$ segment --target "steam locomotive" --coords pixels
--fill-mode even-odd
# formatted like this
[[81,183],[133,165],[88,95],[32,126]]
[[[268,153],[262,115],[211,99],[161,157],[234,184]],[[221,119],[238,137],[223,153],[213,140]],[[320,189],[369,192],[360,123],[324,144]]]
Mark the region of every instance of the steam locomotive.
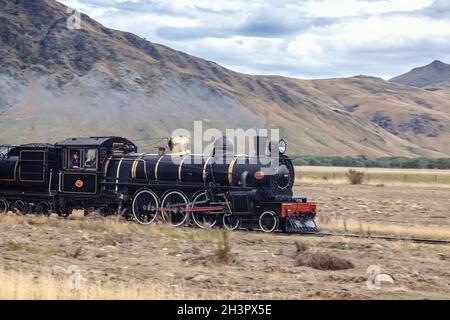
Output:
[[[55,213],[63,217],[69,216],[73,210],[84,210],[85,215],[97,210],[104,215],[117,214],[141,224],[149,224],[157,220],[165,221],[175,226],[190,224],[203,228],[222,227],[232,230],[240,228],[259,229],[265,232],[283,231],[288,232],[317,232],[317,227],[315,223],[316,205],[300,197],[293,197],[294,169],[291,161],[285,154],[286,144],[281,139],[277,150],[269,151],[278,155],[276,163],[270,155],[234,155],[232,144],[225,137],[216,141],[210,155],[196,155],[179,148],[184,144],[182,137],[169,140],[170,153],[166,153],[164,147],[154,154],[138,153],[138,147],[131,141],[122,137],[91,137],[87,138],[70,138],[55,144],[25,144],[18,146],[0,146],[0,212],[5,213],[9,211],[24,214],[48,214]],[[270,175],[265,169],[272,169]]]

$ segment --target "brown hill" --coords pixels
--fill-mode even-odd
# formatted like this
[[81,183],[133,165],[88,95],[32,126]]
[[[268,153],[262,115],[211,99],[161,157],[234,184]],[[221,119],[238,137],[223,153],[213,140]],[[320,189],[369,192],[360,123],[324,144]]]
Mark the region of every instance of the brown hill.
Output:
[[51,0],[0,0],[0,142],[16,143],[40,140],[51,141],[74,135],[123,135],[135,139],[149,150],[160,142],[151,139],[166,136],[176,128],[191,128],[194,120],[203,120],[205,127],[229,128],[280,127],[290,146],[290,153],[301,154],[386,156],[391,155],[416,156],[450,156],[450,109],[448,99],[432,91],[413,88],[370,77],[361,76],[352,78],[308,81],[274,76],[252,76],[231,71],[216,64],[142,39],[132,34],[109,29],[82,14],[82,29],[73,31],[66,27],[66,6]]
[[443,82],[450,81],[450,65],[437,60],[434,60],[431,64],[421,67],[416,68],[405,74],[395,77],[390,80],[392,82],[422,88],[430,85],[437,84]]
[[442,96],[446,98],[446,99],[450,99],[450,81],[446,82],[444,82],[432,85],[429,85],[423,88],[426,90]]

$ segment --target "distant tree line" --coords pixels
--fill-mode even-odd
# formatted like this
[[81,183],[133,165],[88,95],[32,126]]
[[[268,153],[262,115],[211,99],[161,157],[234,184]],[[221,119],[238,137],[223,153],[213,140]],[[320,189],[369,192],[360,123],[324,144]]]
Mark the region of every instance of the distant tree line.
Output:
[[400,168],[423,169],[450,169],[450,158],[419,158],[397,157],[391,157],[371,158],[361,155],[356,157],[344,156],[346,157],[336,156],[293,156],[291,157],[295,165],[316,166],[356,167],[383,168]]

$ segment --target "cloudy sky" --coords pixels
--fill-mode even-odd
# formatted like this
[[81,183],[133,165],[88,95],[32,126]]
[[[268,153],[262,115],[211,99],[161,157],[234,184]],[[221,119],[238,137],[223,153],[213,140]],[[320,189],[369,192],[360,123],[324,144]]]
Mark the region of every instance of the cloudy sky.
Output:
[[65,4],[84,12],[108,27],[134,33],[147,39],[218,63],[234,70],[254,74],[277,74],[310,79],[348,76],[364,74],[388,78],[408,71],[414,67],[427,64],[437,59],[450,63],[450,0],[255,0],[90,0],[59,0]]

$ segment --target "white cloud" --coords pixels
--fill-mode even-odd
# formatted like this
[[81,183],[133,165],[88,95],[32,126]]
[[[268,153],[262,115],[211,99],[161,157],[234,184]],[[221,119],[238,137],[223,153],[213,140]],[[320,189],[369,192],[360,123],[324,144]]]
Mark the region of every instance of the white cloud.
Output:
[[105,16],[112,13],[116,13],[120,12],[120,10],[116,8],[110,6],[104,5],[106,6],[96,6],[89,3],[89,1],[77,0],[66,0],[62,1],[59,1],[70,7],[79,10],[80,10],[88,14],[91,18],[96,19],[100,19]]
[[343,17],[363,15],[378,14],[394,12],[409,12],[422,9],[432,4],[432,0],[383,0],[375,1],[347,0],[342,0],[338,1],[334,0],[321,0],[317,1],[309,1],[302,5],[307,14],[312,16],[327,17]]
[[450,20],[435,20],[424,17],[393,16],[387,17],[374,16],[366,19],[352,19],[340,22],[340,23],[312,29],[307,33],[297,36],[295,40],[290,43],[288,52],[302,54],[304,53],[304,48],[323,48],[328,50],[314,50],[313,53],[320,51],[325,55],[329,49],[340,52],[350,52],[354,49],[383,49],[387,50],[395,48],[401,48],[413,42],[423,39],[423,40],[432,39],[436,41],[443,40],[450,40]]
[[450,3],[446,0],[325,0],[298,1],[294,0],[268,1],[254,0],[218,1],[196,0],[185,1],[181,0],[61,0],[67,5],[78,8],[109,27],[135,33],[150,40],[208,59],[242,72],[289,75],[308,78],[346,76],[365,74],[387,77],[394,76],[411,68],[438,59],[450,61]]
[[179,28],[200,26],[201,22],[197,20],[188,18],[165,15],[161,15],[143,12],[144,13],[130,13],[108,14],[103,16],[102,21],[103,23],[112,28],[135,33],[139,35],[144,36],[146,31],[151,32],[157,28],[162,27],[175,27]]

